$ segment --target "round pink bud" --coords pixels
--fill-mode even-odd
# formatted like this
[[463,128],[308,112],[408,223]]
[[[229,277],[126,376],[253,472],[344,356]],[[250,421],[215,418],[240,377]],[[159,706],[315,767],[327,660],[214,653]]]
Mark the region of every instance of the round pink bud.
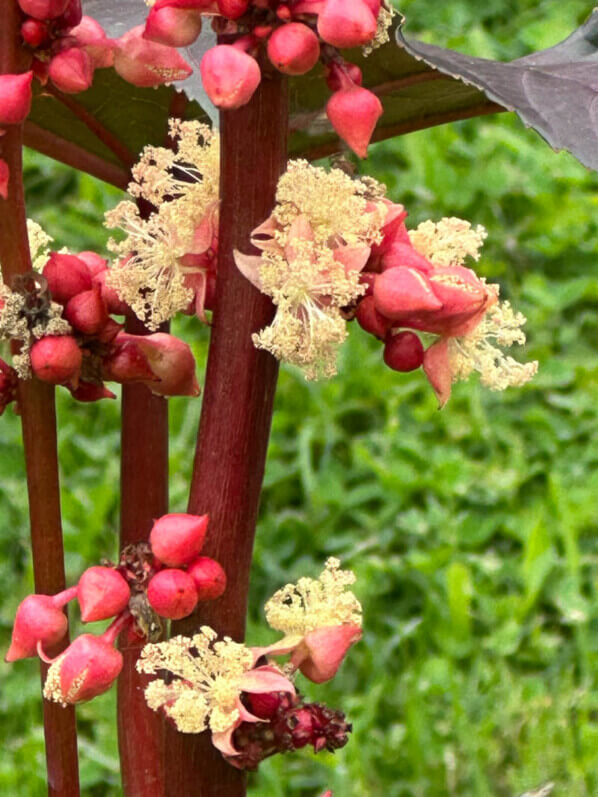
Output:
[[86,335],[93,335],[101,329],[108,319],[108,314],[105,303],[102,297],[101,285],[95,284],[92,290],[81,292],[68,301],[64,311],[64,316],[74,329]]
[[377,276],[374,288],[374,296],[376,309],[386,317],[392,320],[400,321],[408,314],[439,311],[442,307],[442,303],[436,295],[429,279],[420,270],[399,266],[387,270]]
[[209,515],[200,516],[182,513],[167,514],[156,520],[150,533],[150,542],[154,556],[166,565],[173,567],[178,567],[186,565],[193,561],[199,554],[204,543],[209,520]]
[[424,349],[420,339],[416,334],[410,331],[403,331],[388,337],[384,350],[384,361],[389,368],[401,372],[408,372],[417,369],[422,365],[424,356]]
[[44,647],[51,647],[59,642],[67,632],[68,620],[61,607],[63,604],[52,596],[34,594],[26,597],[18,607],[13,628],[11,644],[4,661],[10,662],[36,655],[38,642]]
[[190,564],[187,571],[194,581],[198,596],[198,601],[213,600],[218,598],[225,592],[227,582],[226,573],[220,564],[215,560],[209,557],[200,556]]
[[359,324],[365,331],[382,340],[384,340],[391,324],[392,323],[376,310],[373,296],[365,296],[359,303],[356,312],[356,318]]
[[44,687],[44,696],[48,699],[65,704],[75,704],[89,700],[107,691],[120,673],[123,665],[123,658],[120,652],[114,648],[113,644],[105,639],[91,634],[83,634],[75,639],[61,655],[57,657],[50,667]]
[[76,382],[79,375],[82,363],[82,354],[76,340],[70,335],[63,336],[46,336],[37,341],[32,347],[30,353],[31,365],[34,375],[42,381],[57,385],[72,382]]
[[377,28],[377,21],[368,4],[362,0],[326,0],[324,7],[318,16],[317,26],[319,34],[323,40],[336,47],[343,48],[357,47],[366,44],[374,38]]
[[73,297],[81,292],[91,290],[92,286],[92,278],[89,270],[85,262],[73,255],[52,252],[42,272],[48,283],[48,287],[53,300],[64,305]]
[[217,0],[218,8],[221,15],[229,19],[237,19],[247,12],[251,0]]
[[378,97],[366,89],[360,87],[338,90],[327,103],[326,110],[329,119],[337,133],[360,158],[365,158],[367,154],[367,148],[377,122],[383,112],[383,107]]
[[203,86],[211,101],[218,107],[226,109],[236,109],[247,103],[259,85],[261,78],[260,69],[255,59],[246,53],[231,45],[217,45],[206,52],[202,59],[200,68]]
[[145,24],[144,38],[165,45],[175,47],[186,47],[193,43],[201,33],[202,23],[201,12],[195,9],[181,8],[155,5],[150,11]]
[[318,61],[320,53],[320,48],[318,38],[312,30],[302,23],[289,23],[275,30],[269,38],[267,48],[268,56],[273,65],[281,72],[290,75],[301,75],[312,69]]
[[92,622],[107,619],[117,615],[127,607],[130,597],[130,588],[124,577],[116,569],[100,566],[93,566],[84,571],[78,583],[78,589],[77,596],[81,611],[81,618],[83,622]]
[[92,278],[99,273],[107,269],[108,265],[108,261],[93,251],[82,251],[77,254],[77,258],[85,263],[88,268]]
[[42,20],[53,19],[62,15],[67,9],[71,0],[18,0],[18,4],[24,13],[31,17]]
[[33,77],[33,71],[20,74],[6,74],[0,75],[0,126],[22,123],[30,112],[32,95],[31,84]]
[[25,43],[31,47],[36,48],[45,43],[48,37],[48,27],[43,21],[32,19],[26,19],[21,26],[21,35]]
[[169,568],[156,573],[149,582],[147,593],[148,600],[152,608],[162,617],[175,620],[188,616],[193,612],[198,601],[198,596],[194,581],[184,570]]
[[93,84],[94,66],[91,56],[84,50],[78,47],[72,47],[57,54],[51,59],[49,67],[49,77],[58,89],[66,93],[78,93],[86,90]]

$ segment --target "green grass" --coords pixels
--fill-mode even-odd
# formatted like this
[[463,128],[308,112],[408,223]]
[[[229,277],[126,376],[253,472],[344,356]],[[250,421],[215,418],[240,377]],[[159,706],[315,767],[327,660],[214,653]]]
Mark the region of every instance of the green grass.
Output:
[[[317,575],[327,555],[337,555],[358,574],[357,591],[365,610],[365,635],[333,682],[321,687],[303,683],[307,695],[345,710],[355,725],[351,744],[334,756],[301,754],[269,760],[251,780],[254,797],[313,797],[332,787],[338,797],[431,797],[446,795],[513,797],[552,782],[555,796],[576,797],[598,795],[598,626],[596,504],[598,489],[598,302],[596,178],[565,154],[556,155],[514,118],[500,116],[422,132],[374,147],[362,170],[388,182],[392,198],[410,208],[410,222],[456,214],[487,226],[489,236],[480,268],[528,318],[529,346],[519,356],[540,359],[540,373],[530,386],[496,395],[485,391],[474,381],[456,386],[450,404],[441,413],[421,372],[403,377],[383,367],[380,346],[355,327],[342,353],[336,380],[308,385],[295,370],[282,369],[260,517],[251,595],[250,638],[258,642],[273,638],[264,631],[260,606],[277,587],[302,574]],[[59,398],[60,442],[68,574],[73,581],[85,566],[116,552],[118,498],[119,404],[78,405],[64,392]],[[401,5],[410,19],[409,30],[476,54],[506,59],[556,42],[591,10],[588,3],[533,2],[452,2],[441,4],[412,0]],[[31,215],[56,237],[56,246],[101,247],[106,237],[98,216],[119,194],[31,153],[26,170]],[[37,663],[21,662],[10,667],[2,663],[0,793],[28,797],[45,794]],[[15,607],[32,586],[19,424],[9,409],[0,422],[0,571],[3,587],[0,640],[6,646]],[[119,795],[113,692],[79,708],[84,795]],[[171,400],[171,509],[184,509],[200,401]],[[193,345],[203,366],[208,332],[187,319],[175,326]]]

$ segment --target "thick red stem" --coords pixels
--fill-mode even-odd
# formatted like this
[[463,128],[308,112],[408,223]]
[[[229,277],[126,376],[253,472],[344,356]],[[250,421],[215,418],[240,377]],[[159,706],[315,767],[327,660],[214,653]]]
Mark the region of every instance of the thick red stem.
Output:
[[[274,308],[268,298],[260,293],[236,270],[232,250],[250,251],[249,234],[272,210],[278,178],[286,166],[288,103],[286,78],[276,75],[264,80],[252,99],[244,108],[221,113],[221,193],[218,283],[198,441],[188,511],[211,516],[205,553],[217,559],[227,571],[228,586],[223,598],[202,605],[199,617],[174,624],[177,634],[197,627],[199,621],[240,641],[244,637],[251,558],[278,370],[276,359],[254,347],[250,336],[271,322]],[[225,763],[219,752],[211,745],[209,734],[181,735],[167,725],[168,797],[243,797],[246,792],[245,774]]]
[[[147,539],[154,519],[168,512],[168,411],[166,399],[153,395],[145,385],[123,385],[121,447],[121,547]],[[123,789],[125,797],[163,797],[164,791],[163,719],[147,707],[143,693],[148,677],[137,672],[135,666],[142,644],[123,646],[124,666],[118,681],[118,731]],[[126,330],[133,334],[143,334],[148,331],[137,319],[127,319]]]
[[[65,581],[58,467],[54,387],[32,379],[20,383],[18,399],[21,414],[28,489],[35,592],[55,595],[65,589]],[[27,235],[25,201],[22,177],[22,126],[11,126],[0,139],[0,157],[6,161],[10,170],[8,198],[0,201],[0,258],[3,280],[10,285],[12,277],[32,269]],[[79,797],[76,721],[73,707],[64,708],[58,704],[43,700],[43,707],[48,787],[50,797]],[[0,73],[20,73],[28,67],[28,60],[20,47],[19,27],[21,20],[17,3],[12,0],[4,0],[1,5],[0,40]],[[67,638],[49,653],[56,654],[69,643]],[[41,669],[43,681],[48,667],[42,662]]]

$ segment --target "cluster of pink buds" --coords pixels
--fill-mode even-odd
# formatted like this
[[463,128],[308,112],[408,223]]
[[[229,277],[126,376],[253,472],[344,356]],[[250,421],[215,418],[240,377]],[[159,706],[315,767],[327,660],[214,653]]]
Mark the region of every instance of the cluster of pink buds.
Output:
[[[471,269],[462,265],[468,255],[478,260],[478,251],[486,234],[481,226],[475,229],[467,222],[457,218],[443,219],[440,223],[425,222],[409,233],[405,225],[406,212],[400,204],[389,207],[381,242],[373,247],[361,279],[367,291],[357,305],[355,315],[361,327],[384,342],[384,360],[387,366],[399,372],[408,372],[422,367],[442,406],[450,396],[452,383],[459,379],[466,379],[474,369],[480,372],[482,383],[493,390],[502,390],[509,386],[524,384],[536,373],[537,363],[520,364],[489,343],[490,338],[503,346],[525,342],[525,337],[520,328],[526,321],[522,315],[512,311],[508,302],[498,303],[498,286],[488,284]],[[434,336],[432,343],[425,350],[420,333]]]
[[[115,680],[123,666],[122,654],[114,647],[119,634],[126,628],[133,639],[156,639],[163,629],[159,618],[176,619],[191,614],[198,601],[214,599],[222,595],[226,587],[226,577],[222,568],[215,560],[199,555],[207,531],[208,517],[169,513],[156,521],[151,532],[151,542],[128,546],[123,552],[117,565],[92,566],[83,573],[77,585],[54,596],[36,594],[26,597],[18,607],[10,646],[5,661],[12,662],[37,655],[50,665],[44,691],[46,698],[65,704],[83,702],[105,692]],[[63,607],[77,597],[83,623],[114,619],[102,635],[82,634],[54,659],[48,657],[66,638],[68,623]]]
[[358,67],[345,61],[339,50],[358,47],[372,48],[388,39],[387,28],[393,15],[382,0],[220,0],[158,0],[153,3],[145,25],[144,38],[163,45],[184,46],[191,44],[200,33],[203,15],[211,17],[214,30],[220,35],[220,43],[203,55],[200,69],[204,88],[215,106],[233,110],[248,102],[262,79],[258,61],[263,63],[262,50],[276,70],[291,76],[306,74],[320,61],[325,67],[327,84],[334,93],[327,106],[328,117],[339,136],[361,157],[366,157],[368,144],[382,109],[379,99],[371,92],[361,86],[362,74]]
[[[12,286],[25,298],[21,314],[35,333],[29,352],[31,371],[40,380],[67,387],[77,400],[90,401],[116,397],[105,387],[104,380],[126,383],[136,382],[144,384],[157,395],[199,395],[199,388],[195,374],[195,360],[188,345],[170,334],[160,333],[144,336],[128,334],[110,315],[126,315],[131,311],[106,283],[107,261],[91,251],[76,255],[51,252],[40,276],[34,272],[20,279],[18,286]],[[47,322],[48,307],[61,316]],[[43,335],[36,332],[41,320],[45,325]]]

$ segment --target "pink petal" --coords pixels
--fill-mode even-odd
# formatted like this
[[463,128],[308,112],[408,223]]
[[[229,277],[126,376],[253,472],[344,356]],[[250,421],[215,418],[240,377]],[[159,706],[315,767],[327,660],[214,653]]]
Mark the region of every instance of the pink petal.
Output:
[[250,255],[246,255],[236,250],[233,252],[236,266],[239,270],[258,290],[262,290],[262,285],[259,272],[262,262],[261,256]]
[[308,633],[304,639],[304,643],[309,652],[309,656],[304,659],[304,651],[297,649],[297,656],[293,655],[291,660],[307,678],[316,683],[320,683],[330,680],[336,673],[350,647],[361,638],[362,630],[360,626],[349,624],[338,626],[320,628]]
[[353,271],[361,272],[370,258],[371,248],[366,246],[360,247],[340,246],[334,250],[334,258],[345,266],[347,274]]
[[242,722],[240,717],[228,730],[221,732],[212,732],[211,737],[213,745],[224,755],[234,756],[239,755],[239,751],[233,746],[232,739],[233,733]]
[[448,341],[444,338],[431,345],[424,354],[423,367],[425,373],[439,401],[440,408],[444,407],[451,395],[452,378],[452,374],[448,352]]
[[253,693],[281,692],[288,692],[295,695],[295,687],[290,681],[275,668],[271,666],[266,665],[246,672],[240,679],[240,687],[241,691]]

